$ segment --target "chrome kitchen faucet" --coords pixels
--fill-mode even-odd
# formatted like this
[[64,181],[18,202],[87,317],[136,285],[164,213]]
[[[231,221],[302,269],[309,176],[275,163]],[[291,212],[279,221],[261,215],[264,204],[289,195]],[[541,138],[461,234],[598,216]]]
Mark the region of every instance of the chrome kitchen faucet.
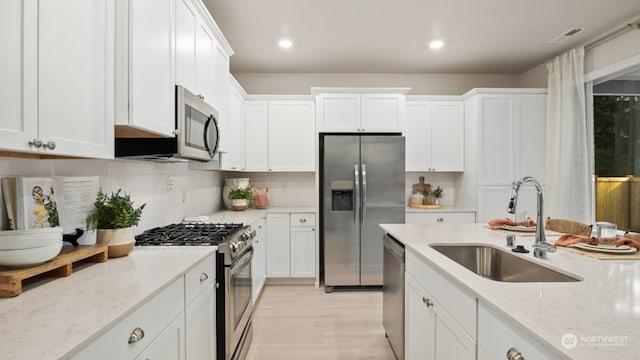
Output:
[[510,199],[507,211],[512,214],[515,214],[520,187],[524,184],[530,182],[534,184],[537,192],[537,214],[535,238],[535,242],[533,246],[534,250],[534,256],[537,258],[546,259],[547,257],[546,252],[555,252],[556,248],[555,246],[546,242],[546,239],[544,227],[543,206],[543,191],[542,187],[538,181],[532,177],[528,176],[527,175],[513,185],[513,191],[511,199]]

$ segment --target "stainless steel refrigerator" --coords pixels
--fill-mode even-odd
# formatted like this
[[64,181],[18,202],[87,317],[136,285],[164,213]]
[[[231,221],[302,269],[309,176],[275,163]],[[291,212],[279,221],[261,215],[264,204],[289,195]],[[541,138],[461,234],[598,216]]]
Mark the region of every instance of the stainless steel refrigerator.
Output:
[[321,224],[323,251],[323,268],[325,291],[329,292],[340,286],[381,286],[383,282],[383,232],[378,224],[385,223],[405,223],[405,138],[399,135],[320,135],[322,185],[320,199],[322,209]]

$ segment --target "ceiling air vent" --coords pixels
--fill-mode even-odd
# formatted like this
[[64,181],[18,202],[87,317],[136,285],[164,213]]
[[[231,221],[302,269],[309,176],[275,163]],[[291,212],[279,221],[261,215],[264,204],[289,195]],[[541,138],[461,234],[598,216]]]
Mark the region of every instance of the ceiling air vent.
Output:
[[562,43],[577,34],[583,31],[583,29],[577,28],[572,28],[568,30],[557,36],[549,41],[549,43],[554,43],[559,44],[557,43]]

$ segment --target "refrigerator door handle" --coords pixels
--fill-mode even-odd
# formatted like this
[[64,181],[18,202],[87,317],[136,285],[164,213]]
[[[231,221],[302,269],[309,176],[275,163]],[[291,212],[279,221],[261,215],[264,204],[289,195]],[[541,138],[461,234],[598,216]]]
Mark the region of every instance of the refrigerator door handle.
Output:
[[367,197],[367,181],[366,164],[362,164],[361,166],[362,182],[362,201],[361,208],[362,206],[361,228],[364,224],[366,219],[366,213],[367,205],[366,207]]
[[358,164],[354,164],[354,174],[355,196],[355,202],[354,221],[354,225],[357,226],[358,224],[358,217],[360,213],[360,180],[359,182],[360,176],[358,168]]

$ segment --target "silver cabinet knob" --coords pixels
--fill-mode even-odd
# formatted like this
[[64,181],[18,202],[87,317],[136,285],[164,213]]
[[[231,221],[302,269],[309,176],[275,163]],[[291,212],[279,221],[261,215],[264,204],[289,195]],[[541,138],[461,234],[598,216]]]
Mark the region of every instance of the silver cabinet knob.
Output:
[[39,148],[43,146],[42,140],[36,138],[36,139],[31,140],[27,143],[31,146],[36,147],[34,148]]
[[444,222],[444,218],[440,217],[439,217],[435,220],[440,223]]
[[144,331],[139,327],[136,327],[132,332],[129,337],[128,342],[128,344],[132,344],[137,342],[143,339],[145,335]]
[[507,351],[506,358],[508,360],[525,360],[524,356],[521,353],[517,348],[513,347]]
[[428,299],[430,298],[423,297],[422,299],[426,306],[428,307],[432,307],[434,305],[432,301],[432,300]]
[[304,218],[300,218],[299,221],[301,223],[305,223],[308,221]]
[[44,143],[44,147],[49,149],[50,150],[54,150],[56,147],[56,145],[54,141],[48,141],[45,145]]
[[200,278],[200,282],[203,282],[207,280],[208,279],[208,275],[207,274],[203,272],[202,274],[201,272]]

